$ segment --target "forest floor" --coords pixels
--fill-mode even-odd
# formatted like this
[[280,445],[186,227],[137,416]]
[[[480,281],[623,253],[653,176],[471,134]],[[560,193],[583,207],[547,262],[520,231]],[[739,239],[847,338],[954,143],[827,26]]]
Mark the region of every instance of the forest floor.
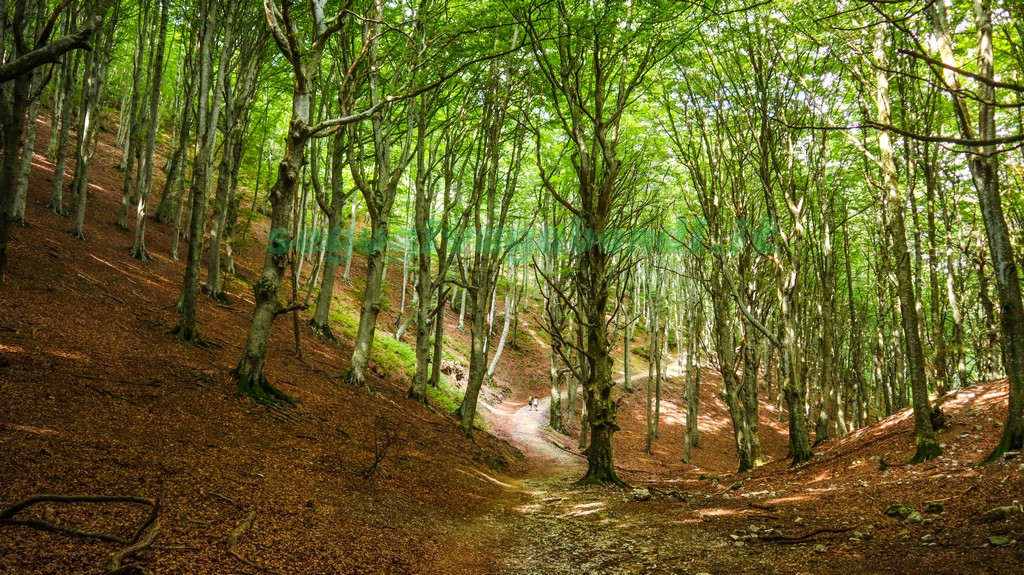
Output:
[[[645,379],[634,380],[636,393],[622,393],[615,456],[623,479],[643,491],[572,485],[585,469],[574,436],[549,431],[545,401],[537,412],[524,408],[527,397],[546,394],[547,351],[525,313],[520,338],[507,351],[481,408],[484,422],[472,442],[457,433],[454,420],[436,399],[429,410],[405,398],[408,374],[383,347],[370,366],[371,393],[345,385],[338,377],[352,351],[348,339],[329,345],[300,324],[301,358],[296,353],[291,316],[278,319],[268,354],[267,375],[301,404],[286,416],[233,397],[229,372],[239,358],[253,303],[247,279],[256,276],[267,230],[257,218],[237,256],[238,274],[227,283],[228,304],[202,299],[200,333],[218,347],[201,349],[179,343],[167,333],[173,326],[183,263],[167,257],[172,228],[151,222],[147,241],[154,262],[138,262],[127,255],[132,234],[115,226],[121,190],[111,132],[105,132],[94,165],[85,242],[69,236],[70,221],[46,210],[54,167],[39,155],[31,181],[26,228],[16,229],[7,281],[0,295],[0,510],[35,494],[116,495],[159,500],[160,532],[153,547],[130,559],[161,575],[292,573],[504,575],[654,573],[1012,573],[1024,566],[1024,513],[989,521],[984,512],[1024,500],[1024,461],[1016,456],[983,468],[974,466],[997,442],[1006,406],[1006,382],[983,382],[943,398],[948,424],[939,434],[944,456],[914,467],[900,465],[914,453],[909,411],[900,412],[856,433],[818,445],[814,460],[795,469],[788,468],[784,414],[763,404],[760,432],[769,463],[751,472],[737,475],[731,428],[714,370],[704,369],[700,408],[701,444],[682,465],[685,414],[681,382],[670,378],[662,393],[660,436],[645,454]],[[125,544],[0,523],[0,574],[103,574],[110,558]],[[152,509],[148,504],[46,502],[15,516],[130,539]],[[335,305],[348,322],[357,312],[363,262],[354,262],[353,286],[339,286]],[[378,340],[384,341],[398,317],[396,289],[382,314]],[[446,334],[456,361],[469,338],[453,328]],[[919,513],[905,519],[884,514],[896,502]],[[388,284],[401,285],[400,265],[391,265]],[[49,126],[40,121],[40,152]]]

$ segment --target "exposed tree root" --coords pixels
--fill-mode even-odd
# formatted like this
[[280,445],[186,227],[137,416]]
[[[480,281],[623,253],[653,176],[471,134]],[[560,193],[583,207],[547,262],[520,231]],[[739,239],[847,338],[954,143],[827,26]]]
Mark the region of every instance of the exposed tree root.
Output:
[[200,493],[201,495],[214,497],[222,500],[232,505],[238,509],[243,509],[243,506],[235,500],[231,498],[216,492],[207,492],[200,488]]
[[145,262],[152,262],[153,260],[152,256],[149,255],[148,251],[144,249],[138,250],[130,250],[130,253],[133,258]]
[[151,516],[152,520],[143,525],[148,529],[144,537],[138,537],[137,542],[116,553],[108,562],[106,575],[127,575],[132,574],[149,575],[152,571],[138,564],[133,564],[122,566],[122,562],[128,558],[146,549],[151,548],[161,529],[159,521],[156,517],[158,504],[154,506],[154,514]]
[[846,527],[842,528],[825,528],[817,529],[802,535],[794,536],[787,536],[782,534],[774,535],[765,535],[759,536],[761,540],[776,542],[780,544],[787,544],[803,542],[817,535],[825,533],[842,533],[854,530],[854,527]]
[[[23,525],[42,530],[122,544],[127,546],[115,554],[107,564],[105,575],[150,575],[152,571],[138,564],[122,565],[123,561],[144,550],[152,547],[161,530],[158,517],[160,509],[159,501],[135,496],[96,496],[92,495],[76,496],[42,494],[24,499],[7,508],[0,511],[0,524]],[[22,519],[14,517],[20,512],[34,505],[42,502],[61,503],[127,503],[147,505],[151,506],[151,512],[147,517],[136,529],[131,539],[127,539],[114,535],[84,530],[56,523],[47,519]]]
[[243,556],[237,551],[238,541],[239,537],[252,527],[256,516],[255,511],[250,511],[247,515],[236,527],[229,535],[227,541],[227,550],[228,554],[249,567],[275,575],[280,575],[278,572],[267,567],[259,565],[249,560]]
[[[18,502],[6,509],[0,510],[0,524],[24,525],[37,529],[82,537],[93,538],[125,545],[130,545],[134,544],[148,525],[154,521],[158,507],[157,501],[140,497],[130,496],[70,496],[43,494],[28,498]],[[137,531],[134,540],[129,540],[118,536],[84,530],[55,523],[50,521],[38,519],[19,519],[14,516],[26,508],[41,502],[66,503],[130,503],[148,505],[153,507],[153,511],[147,519]]]
[[341,374],[341,378],[347,383],[355,387],[370,390],[370,387],[365,375],[357,373],[351,366]]
[[614,485],[624,489],[632,487],[613,472],[603,473],[596,473],[589,470],[585,475],[574,483],[575,486],[582,487],[592,485]]
[[272,409],[283,411],[298,407],[296,400],[284,392],[273,386],[262,372],[255,376],[243,375],[237,367],[231,373],[236,382],[235,395],[249,397],[258,403]]
[[934,440],[920,441],[919,440],[915,454],[912,459],[908,462],[911,466],[934,458],[942,454],[942,449],[937,441],[933,439]]
[[224,305],[228,304],[229,300],[224,290],[222,289],[217,290],[216,292],[212,291],[208,284],[202,285],[201,291],[205,294],[211,299],[219,303]]
[[983,467],[995,462],[1002,460],[1007,452],[1014,451],[1018,451],[1024,448],[1024,430],[1015,429],[1011,429],[1012,424],[1006,426],[998,444],[993,450],[978,466]]
[[200,335],[197,329],[187,329],[179,324],[167,333],[175,336],[179,342],[190,344],[201,349],[218,349],[220,346],[214,343],[205,341]]
[[311,319],[308,324],[319,337],[333,344],[339,343],[336,337],[333,333],[328,323],[320,324],[313,319]]

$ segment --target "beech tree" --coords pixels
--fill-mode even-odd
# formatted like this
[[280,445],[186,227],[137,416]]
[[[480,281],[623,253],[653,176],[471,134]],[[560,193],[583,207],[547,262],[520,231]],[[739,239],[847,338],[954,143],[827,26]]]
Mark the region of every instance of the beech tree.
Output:
[[[223,91],[227,76],[234,31],[233,23],[238,7],[237,0],[230,0],[223,4],[210,0],[204,0],[199,9],[201,28],[198,61],[197,152],[193,162],[192,179],[189,194],[191,199],[188,252],[178,307],[180,321],[173,331],[179,340],[200,345],[206,345],[199,333],[197,311],[200,288],[201,261],[206,229],[206,210],[212,178],[213,156],[217,138],[217,129],[222,109],[222,100],[219,96]],[[219,43],[221,50],[217,52],[217,29],[223,29],[224,34]]]
[[[54,38],[60,18],[73,19],[74,12],[70,2],[61,2],[47,15],[43,0],[15,0],[9,5],[5,1],[0,17],[0,44],[3,48],[3,58],[0,64],[0,122],[3,126],[1,143],[3,154],[0,158],[0,288],[2,288],[7,266],[7,248],[10,237],[10,227],[15,218],[14,207],[17,191],[16,181],[20,172],[22,155],[33,153],[25,148],[29,106],[38,95],[32,92],[36,68],[56,62],[69,51],[92,48],[90,42],[103,23],[110,1],[104,0],[91,3],[85,11],[83,23],[70,33]],[[9,31],[12,49],[7,49]],[[80,130],[80,141],[86,135]]]
[[527,3],[516,6],[515,12],[524,24],[554,123],[567,142],[565,152],[570,155],[577,184],[571,196],[565,194],[550,182],[551,166],[538,166],[548,191],[579,223],[585,240],[578,256],[578,267],[573,275],[574,309],[581,331],[582,352],[586,365],[575,374],[583,384],[590,438],[586,452],[589,468],[580,483],[623,483],[615,470],[612,436],[619,427],[616,421],[617,404],[611,394],[615,383],[612,375],[611,342],[608,325],[610,289],[615,277],[622,272],[602,239],[610,228],[628,229],[633,213],[621,211],[629,187],[620,185],[620,175],[636,167],[624,166],[619,146],[624,136],[624,122],[650,72],[676,45],[678,6],[656,2],[642,6],[620,1],[591,4],[585,2]]
[[[380,47],[386,6],[382,0],[374,0],[368,7],[363,26],[366,50],[361,66],[365,66],[369,106],[382,111],[371,116],[368,134],[364,125],[350,124],[348,140],[348,159],[353,179],[365,202],[370,219],[371,233],[369,250],[366,259],[366,279],[358,328],[350,363],[343,376],[346,381],[358,387],[366,387],[365,371],[370,359],[380,306],[391,226],[391,214],[399,185],[407,167],[414,157],[415,118],[413,101],[406,99],[395,102],[383,93],[384,89],[401,90],[404,85],[415,84],[416,58],[409,58],[409,53],[399,51],[397,58],[405,58],[393,63],[392,75],[383,75],[385,58]],[[369,138],[373,159],[370,176],[363,160],[363,138]],[[415,21],[426,16],[421,12],[416,12]],[[409,50],[415,55],[416,45]]]
[[[523,165],[525,126],[512,115],[515,111],[511,99],[518,91],[505,89],[503,78],[508,78],[517,61],[511,56],[504,60],[491,61],[475,96],[482,104],[476,123],[471,149],[472,186],[468,203],[472,212],[472,250],[470,259],[462,269],[462,284],[468,294],[471,313],[471,341],[469,373],[466,392],[456,414],[460,421],[459,428],[462,433],[471,438],[479,393],[487,375],[491,330],[487,320],[489,305],[495,295],[498,276],[504,267],[509,250],[514,241],[507,226],[515,194],[519,186]],[[513,31],[511,45],[517,44],[518,35]]]
[[271,384],[263,369],[273,321],[279,315],[293,310],[296,303],[286,307],[279,300],[279,291],[292,249],[291,218],[306,147],[310,139],[372,116],[380,106],[376,101],[362,112],[335,118],[311,126],[311,99],[315,89],[315,79],[325,47],[334,34],[343,34],[353,21],[349,2],[332,17],[327,17],[324,12],[325,0],[314,0],[309,3],[308,28],[300,28],[300,22],[292,12],[293,5],[286,1],[279,7],[275,0],[264,0],[265,17],[276,45],[290,66],[294,79],[290,120],[283,157],[277,167],[277,178],[270,192],[271,212],[271,236],[268,241],[262,274],[253,286],[256,304],[242,356],[233,372],[236,382],[236,392],[272,406],[294,405],[294,400]]

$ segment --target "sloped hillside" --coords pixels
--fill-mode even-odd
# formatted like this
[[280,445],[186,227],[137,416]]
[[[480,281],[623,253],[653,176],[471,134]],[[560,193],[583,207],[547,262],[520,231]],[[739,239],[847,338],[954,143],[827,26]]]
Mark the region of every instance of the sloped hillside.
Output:
[[[300,410],[286,417],[232,397],[228,372],[238,360],[251,309],[251,292],[242,279],[228,282],[229,304],[202,301],[200,333],[217,348],[205,350],[178,343],[168,332],[174,325],[183,264],[168,257],[171,228],[150,222],[147,243],[154,262],[142,263],[128,256],[131,235],[115,227],[121,183],[107,133],[94,161],[84,243],[68,234],[69,222],[46,209],[53,167],[37,154],[27,211],[30,227],[18,229],[0,310],[0,508],[38,493],[131,495],[160,501],[160,550],[145,553],[141,561],[162,573],[259,573],[262,568],[303,573],[478,573],[482,567],[458,559],[479,543],[461,533],[464,518],[480,511],[500,490],[487,476],[520,468],[521,454],[479,431],[474,444],[457,434],[446,414],[429,411],[405,399],[405,372],[376,361],[370,377],[373,394],[344,385],[337,377],[351,352],[349,344],[327,345],[302,326],[302,359],[296,358],[290,317],[278,318],[267,363],[269,378],[300,401]],[[0,571],[7,573],[96,573],[122,545],[15,526],[2,526]],[[60,504],[35,505],[18,517],[49,517],[61,525],[127,538],[148,513],[146,506],[127,504]],[[252,278],[261,256],[263,230],[256,225],[238,259],[239,276]],[[339,297],[339,314],[357,314],[349,297]],[[237,534],[236,558],[226,551],[230,534]],[[40,123],[39,143],[46,142],[48,124]]]

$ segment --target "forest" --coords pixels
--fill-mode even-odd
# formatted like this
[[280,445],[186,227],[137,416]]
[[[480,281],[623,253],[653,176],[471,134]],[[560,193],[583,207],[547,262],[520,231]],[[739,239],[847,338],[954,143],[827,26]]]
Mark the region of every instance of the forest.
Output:
[[0,571],[15,573],[551,573],[1007,573],[1024,566],[1024,306],[1024,0],[0,0]]

